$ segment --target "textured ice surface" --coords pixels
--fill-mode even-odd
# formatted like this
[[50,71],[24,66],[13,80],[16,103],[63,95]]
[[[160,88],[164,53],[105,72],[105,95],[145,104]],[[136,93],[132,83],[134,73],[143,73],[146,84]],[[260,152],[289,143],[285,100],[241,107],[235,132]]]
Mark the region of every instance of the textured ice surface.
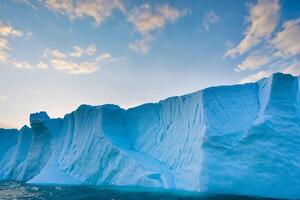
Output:
[[240,85],[214,87],[179,97],[172,97],[157,103],[146,104],[126,110],[114,105],[93,106],[83,105],[62,119],[50,119],[45,112],[35,113],[30,116],[31,128],[25,126],[19,131],[14,129],[10,130],[0,129],[0,178],[26,181],[30,183],[57,184],[119,185],[164,188],[215,193],[225,193],[251,195],[284,198],[300,198],[300,101],[299,78],[279,73],[255,83]]

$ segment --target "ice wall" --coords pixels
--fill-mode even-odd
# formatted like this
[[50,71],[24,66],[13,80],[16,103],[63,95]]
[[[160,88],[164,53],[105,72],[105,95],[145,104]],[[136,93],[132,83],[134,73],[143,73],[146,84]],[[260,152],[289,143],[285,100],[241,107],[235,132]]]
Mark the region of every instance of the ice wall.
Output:
[[[300,106],[297,97],[299,93],[297,78],[290,75],[276,74],[270,78],[261,80],[257,84],[257,105],[251,105],[252,109],[248,110],[249,116],[241,119],[246,123],[243,127],[238,123],[241,129],[236,140],[230,141],[222,134],[216,136],[216,137],[205,140],[203,145],[204,157],[202,180],[206,191],[210,192],[258,195],[281,198],[291,198],[300,197],[300,153],[300,115],[299,110]],[[219,144],[223,145],[215,145],[215,143]],[[241,112],[244,109],[240,108]]]
[[288,198],[300,198],[300,105],[299,78],[279,73],[255,83],[240,85],[214,87],[179,97],[172,97],[157,103],[146,104],[126,110],[114,105],[93,106],[83,105],[62,119],[50,119],[45,112],[35,113],[30,116],[31,128],[25,126],[20,130],[10,130],[0,129],[0,178],[22,180],[32,183],[57,184],[123,185],[176,189],[181,189],[191,191],[204,191],[214,193],[223,193],[257,195],[269,197]]

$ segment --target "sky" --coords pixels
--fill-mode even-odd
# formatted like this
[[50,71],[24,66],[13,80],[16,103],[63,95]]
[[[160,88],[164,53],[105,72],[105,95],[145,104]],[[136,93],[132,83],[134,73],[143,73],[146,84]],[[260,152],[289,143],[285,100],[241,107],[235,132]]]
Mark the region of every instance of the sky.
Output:
[[242,1],[230,0],[112,0],[2,0],[0,4],[0,127],[7,128],[13,127],[20,128],[27,123],[30,113],[46,111],[51,118],[62,117],[76,109],[80,104],[99,105],[110,103],[129,108],[148,102],[156,102],[171,96],[182,95],[212,86],[237,84],[256,81],[275,72],[282,72],[300,76],[300,0],[246,0]]

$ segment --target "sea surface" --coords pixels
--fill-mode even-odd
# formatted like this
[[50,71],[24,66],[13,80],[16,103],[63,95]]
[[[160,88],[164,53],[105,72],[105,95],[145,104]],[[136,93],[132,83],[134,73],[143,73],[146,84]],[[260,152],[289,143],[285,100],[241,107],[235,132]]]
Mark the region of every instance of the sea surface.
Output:
[[22,182],[10,181],[0,181],[0,199],[3,200],[15,200],[13,199],[19,200],[42,199],[65,200],[86,200],[90,199],[101,200],[191,200],[235,200],[242,199],[246,200],[261,199],[265,198],[231,195],[218,195],[208,194],[200,193],[202,194],[189,193],[177,191],[160,191],[151,189],[119,187],[100,187],[78,186],[46,186],[26,184]]

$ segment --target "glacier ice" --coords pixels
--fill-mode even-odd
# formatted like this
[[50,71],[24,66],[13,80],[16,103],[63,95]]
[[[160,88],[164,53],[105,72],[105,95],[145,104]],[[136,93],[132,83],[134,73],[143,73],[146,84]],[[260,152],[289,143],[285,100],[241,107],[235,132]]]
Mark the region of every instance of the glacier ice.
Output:
[[25,181],[29,183],[48,184],[120,185],[150,187],[183,190],[201,192],[238,194],[283,198],[300,198],[300,79],[287,74],[278,73],[257,82],[241,85],[213,87],[187,95],[169,98],[156,103],[150,103],[125,110],[115,105],[107,105],[97,106],[81,105],[78,109],[60,119],[50,119],[45,112],[30,114],[30,127],[24,126],[21,130],[11,129],[0,129],[0,179],[11,179]]

